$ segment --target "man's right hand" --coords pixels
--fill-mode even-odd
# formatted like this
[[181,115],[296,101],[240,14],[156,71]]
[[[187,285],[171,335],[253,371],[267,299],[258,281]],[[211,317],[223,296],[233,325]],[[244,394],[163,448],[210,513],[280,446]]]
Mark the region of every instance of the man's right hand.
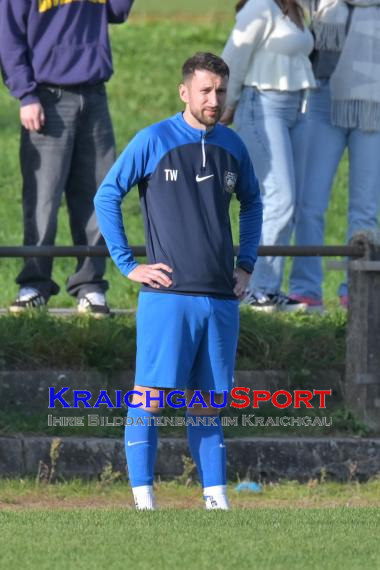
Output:
[[37,103],[32,103],[28,105],[22,106],[20,109],[20,121],[24,128],[30,131],[40,131],[45,123],[45,116],[44,111],[42,106],[39,102]]
[[142,283],[148,285],[153,288],[159,288],[162,286],[167,288],[172,285],[172,281],[170,277],[168,277],[164,271],[171,273],[173,272],[172,268],[162,263],[157,263],[159,264],[145,265],[143,264],[139,265],[128,274],[128,278],[135,282]]

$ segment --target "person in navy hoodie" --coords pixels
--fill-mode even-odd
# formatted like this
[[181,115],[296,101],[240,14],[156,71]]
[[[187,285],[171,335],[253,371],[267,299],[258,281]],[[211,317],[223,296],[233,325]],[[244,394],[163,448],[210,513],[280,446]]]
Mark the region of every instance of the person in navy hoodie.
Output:
[[[58,210],[65,191],[72,236],[74,244],[92,246],[104,243],[98,228],[93,203],[93,198],[100,183],[114,162],[115,156],[114,136],[108,108],[105,84],[112,74],[112,59],[107,25],[123,23],[127,18],[134,0],[0,0],[0,51],[4,81],[11,94],[19,100],[21,126],[20,158],[23,186],[24,245],[43,246],[55,244]],[[92,314],[96,317],[106,316],[109,312],[105,297],[108,284],[104,278],[105,258],[79,258],[75,273],[67,279],[67,292],[77,298],[79,311]],[[26,258],[24,266],[16,281],[20,288],[18,296],[10,308],[13,313],[46,305],[50,296],[59,293],[59,287],[52,279],[52,257]]]

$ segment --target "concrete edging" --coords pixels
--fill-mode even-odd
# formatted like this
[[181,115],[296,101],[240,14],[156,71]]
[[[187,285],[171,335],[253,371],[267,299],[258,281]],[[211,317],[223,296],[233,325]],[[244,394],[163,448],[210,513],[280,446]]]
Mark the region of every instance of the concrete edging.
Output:
[[[363,481],[380,474],[380,439],[339,438],[273,438],[243,438],[226,440],[228,457],[228,477],[232,480],[247,478],[258,481],[276,481],[283,479],[305,481],[323,476],[329,479],[341,481],[359,480]],[[61,437],[62,445],[56,471],[58,478],[72,478],[77,477],[87,479],[99,477],[109,462],[114,470],[125,473],[124,443],[122,439],[100,438]],[[40,460],[49,465],[50,461],[49,453],[53,437],[14,436],[16,437],[0,437],[0,477],[13,477],[36,476]],[[179,476],[183,473],[183,465],[182,456],[190,456],[185,439],[161,438],[159,445],[156,475],[162,479],[168,479]]]

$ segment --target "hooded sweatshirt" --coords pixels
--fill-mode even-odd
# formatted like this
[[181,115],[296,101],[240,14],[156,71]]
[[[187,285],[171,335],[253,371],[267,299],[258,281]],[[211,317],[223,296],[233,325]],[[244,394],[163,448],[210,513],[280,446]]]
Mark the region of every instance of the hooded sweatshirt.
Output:
[[123,23],[127,18],[134,0],[0,0],[0,55],[4,80],[11,94],[20,100],[21,106],[39,101],[36,91],[38,84],[48,84],[66,86],[86,84],[91,85],[108,80],[112,74],[112,61],[108,30],[108,23]]

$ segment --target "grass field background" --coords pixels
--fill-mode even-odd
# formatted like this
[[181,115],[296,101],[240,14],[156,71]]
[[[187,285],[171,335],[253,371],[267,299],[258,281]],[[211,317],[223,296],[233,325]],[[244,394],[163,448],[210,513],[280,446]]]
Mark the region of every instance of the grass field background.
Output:
[[[234,20],[233,2],[210,1],[205,5],[201,0],[156,2],[152,0],[137,2],[130,22],[126,25],[112,27],[112,38],[115,73],[108,87],[110,105],[119,153],[138,130],[182,109],[177,93],[181,65],[186,58],[198,50],[209,50],[220,54]],[[10,97],[5,88],[0,86],[0,245],[20,245],[22,241],[21,185],[18,161],[18,144],[19,134],[18,103]],[[345,242],[347,205],[347,161],[343,160],[334,185],[333,197],[327,218],[326,244],[341,244]],[[130,307],[136,304],[137,287],[121,276],[112,262],[108,261],[107,277],[110,281],[109,302],[113,307]],[[143,244],[143,232],[137,193],[134,189],[127,197],[124,203],[125,226],[131,244]],[[21,266],[21,260],[1,259],[2,285],[0,295],[0,306],[7,306],[13,299],[17,291],[14,279]],[[63,289],[59,295],[51,300],[50,306],[71,306],[75,302],[63,290],[67,276],[75,269],[75,259],[60,259],[55,261],[53,277]],[[329,307],[337,306],[336,290],[343,276],[341,272],[327,272],[325,286],[325,297]],[[56,245],[71,245],[66,207],[63,199]],[[238,203],[232,203],[232,216],[234,241],[238,244]]]
[[[75,479],[48,484],[27,478],[19,479],[0,479],[0,511],[9,510],[42,509],[52,507],[73,509],[77,507],[109,508],[122,507],[129,509],[134,508],[131,488],[119,472],[110,470],[103,471],[99,481],[86,481]],[[232,508],[289,508],[380,507],[380,479],[376,478],[360,483],[356,480],[341,482],[326,481],[322,476],[318,479],[311,479],[305,483],[294,481],[284,481],[276,483],[262,483],[260,492],[236,491],[236,483],[230,483],[227,490]],[[180,506],[186,506],[193,509],[200,509],[204,507],[200,484],[194,480],[189,484],[188,473],[183,474],[168,482],[156,482],[154,486],[158,508],[172,508]]]
[[228,568],[239,570],[251,569],[264,570],[304,569],[349,570],[379,570],[379,549],[380,511],[376,509],[351,509],[347,508],[302,510],[298,509],[245,509],[228,512],[213,512],[168,510],[150,513],[129,512],[121,508],[99,510],[91,509],[84,510],[0,512],[1,541],[7,546],[0,551],[0,563],[3,568],[25,567],[42,569],[101,568],[119,569],[134,568],[140,570],[190,568],[224,570]]
[[32,480],[24,479],[15,481],[0,480],[0,541],[5,547],[0,549],[0,568],[24,567],[41,569],[106,568],[116,570],[125,568],[171,570],[179,567],[204,569],[269,570],[297,569],[328,570],[378,570],[380,563],[380,544],[378,538],[380,527],[379,479],[360,484],[355,482],[345,484],[312,480],[305,484],[290,482],[263,485],[260,493],[238,493],[232,484],[228,489],[232,512],[205,512],[199,484],[186,486],[175,481],[157,484],[155,489],[159,510],[152,513],[134,512],[130,487],[124,482],[113,482],[107,479],[97,482],[70,481],[53,485],[45,484],[36,485]]
[[234,14],[234,7],[238,0],[210,0],[206,3],[202,0],[192,0],[192,2],[186,2],[183,0],[166,0],[162,2],[158,2],[155,0],[141,0],[136,2],[132,12],[132,21],[141,19],[152,20],[173,18],[176,20],[183,18],[194,20],[203,20],[215,22],[226,21],[233,22]]

